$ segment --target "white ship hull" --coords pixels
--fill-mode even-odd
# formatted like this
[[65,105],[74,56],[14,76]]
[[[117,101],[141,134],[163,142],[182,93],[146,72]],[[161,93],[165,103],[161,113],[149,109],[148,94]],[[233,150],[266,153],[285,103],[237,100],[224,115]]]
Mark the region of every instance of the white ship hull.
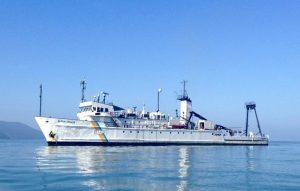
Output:
[[92,121],[75,120],[41,117],[35,117],[36,120],[41,129],[46,140],[49,145],[199,145],[203,144],[208,145],[268,145],[268,138],[262,137],[251,137],[243,135],[236,135],[232,136],[227,132],[219,130],[201,130],[179,129],[166,129],[144,128],[105,127],[102,127],[100,122]]

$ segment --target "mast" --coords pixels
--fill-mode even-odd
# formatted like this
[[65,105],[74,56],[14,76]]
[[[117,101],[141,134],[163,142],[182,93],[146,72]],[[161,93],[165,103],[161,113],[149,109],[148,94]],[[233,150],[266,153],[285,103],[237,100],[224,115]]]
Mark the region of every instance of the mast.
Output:
[[183,97],[187,97],[186,86],[187,81],[185,80],[182,81],[183,85]]
[[100,103],[100,93],[98,93],[97,98],[97,103]]
[[41,118],[42,112],[42,84],[40,84],[40,93],[39,97],[40,101],[39,108],[39,115]]
[[81,102],[84,102],[85,100],[85,94],[84,96],[86,88],[86,84],[85,80],[84,80],[80,82],[80,84],[82,88],[81,92],[82,90]]
[[179,95],[177,99],[180,101],[180,123],[184,125],[189,125],[186,123],[189,118],[190,118],[192,110],[192,101],[188,96],[186,89],[186,85],[187,81],[185,80],[182,81],[183,86],[182,95]]
[[157,107],[157,112],[161,111],[160,110],[160,94],[162,91],[162,90],[160,87],[158,90],[158,94]]
[[178,98],[179,101],[186,101],[191,102],[191,100],[188,96],[186,89],[186,83],[189,81],[183,80],[181,83],[183,84],[183,88],[182,95],[179,95]]

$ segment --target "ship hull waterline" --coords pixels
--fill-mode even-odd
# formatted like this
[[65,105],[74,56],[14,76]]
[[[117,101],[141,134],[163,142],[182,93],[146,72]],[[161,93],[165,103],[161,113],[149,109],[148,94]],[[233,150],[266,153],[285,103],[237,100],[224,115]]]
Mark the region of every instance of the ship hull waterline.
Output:
[[229,133],[224,133],[217,130],[204,130],[206,131],[183,129],[157,129],[151,128],[145,129],[135,128],[109,127],[100,127],[96,122],[53,118],[37,117],[35,118],[40,127],[49,146],[93,146],[156,146],[179,145],[268,145],[268,139],[263,137],[235,136],[230,136]]

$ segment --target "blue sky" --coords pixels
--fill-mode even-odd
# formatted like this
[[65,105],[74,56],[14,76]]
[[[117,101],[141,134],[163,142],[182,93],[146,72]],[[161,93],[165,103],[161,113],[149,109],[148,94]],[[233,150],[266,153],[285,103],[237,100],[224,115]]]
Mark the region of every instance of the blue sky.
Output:
[[[103,90],[110,93],[109,100],[120,106],[141,108],[144,103],[149,110],[155,110],[157,89],[162,87],[161,102],[161,109],[174,116],[178,104],[175,92],[179,93],[182,79],[188,80],[188,92],[193,101],[193,107],[195,111],[224,126],[245,127],[245,113],[244,102],[256,100],[258,113],[263,131],[270,134],[271,138],[278,140],[300,140],[300,23],[300,1],[250,1],[210,0],[160,1],[156,0],[140,1],[129,0],[95,1],[0,1],[0,99],[0,120],[24,122],[36,128],[33,117],[38,113],[38,87],[41,82],[44,86],[44,94],[43,115],[74,118],[78,109],[80,98],[80,88],[79,83],[84,77],[87,81],[87,97],[90,98]],[[255,124],[251,123],[251,128],[255,128]]]

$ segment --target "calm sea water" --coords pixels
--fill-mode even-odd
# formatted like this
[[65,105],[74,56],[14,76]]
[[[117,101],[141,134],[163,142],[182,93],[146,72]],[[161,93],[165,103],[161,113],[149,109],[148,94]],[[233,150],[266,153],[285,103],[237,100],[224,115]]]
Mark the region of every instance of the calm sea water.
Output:
[[0,190],[90,190],[217,190],[300,190],[300,143],[273,142],[268,146],[168,146],[156,147],[150,146],[140,147],[95,147],[75,147],[49,147],[43,140],[27,141],[11,141],[0,141]]

